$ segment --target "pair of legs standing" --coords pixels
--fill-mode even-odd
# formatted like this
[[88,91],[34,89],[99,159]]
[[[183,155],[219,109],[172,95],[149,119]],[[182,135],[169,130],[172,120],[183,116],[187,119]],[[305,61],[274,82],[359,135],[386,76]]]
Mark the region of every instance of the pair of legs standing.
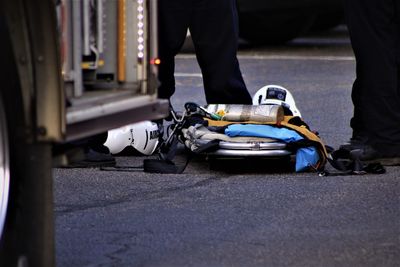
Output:
[[351,126],[353,130],[353,139],[361,140],[385,157],[400,157],[400,2],[396,0],[345,0],[346,17],[352,45],[356,59],[356,79],[353,86],[352,97],[354,108],[354,115],[351,121]]
[[244,104],[251,104],[251,98],[244,83],[236,55],[238,43],[238,18],[235,0],[159,0],[159,55],[161,62],[159,69],[159,79],[161,83],[158,92],[160,98],[170,99],[175,90],[175,81],[174,77],[175,65],[175,57],[179,52],[185,40],[188,28],[191,34],[195,48],[197,60],[202,71],[205,94],[207,103]]

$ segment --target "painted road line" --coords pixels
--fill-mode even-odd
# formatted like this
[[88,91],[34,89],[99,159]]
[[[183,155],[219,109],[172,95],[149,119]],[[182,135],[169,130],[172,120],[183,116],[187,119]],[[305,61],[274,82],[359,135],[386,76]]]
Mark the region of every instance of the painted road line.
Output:
[[[238,59],[245,59],[266,60],[305,60],[330,61],[353,61],[356,59],[352,56],[307,56],[287,55],[238,55]],[[196,59],[196,55],[177,55],[176,58],[181,59]]]

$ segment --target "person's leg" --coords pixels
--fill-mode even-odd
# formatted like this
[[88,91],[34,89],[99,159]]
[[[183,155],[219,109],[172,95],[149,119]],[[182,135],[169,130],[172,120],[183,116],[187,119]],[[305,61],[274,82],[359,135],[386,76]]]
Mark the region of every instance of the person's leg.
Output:
[[397,72],[397,94],[400,95],[400,1],[395,1],[396,19],[397,23],[396,24],[397,28],[396,33],[396,54]]
[[360,87],[360,82],[356,79],[353,84],[351,98],[352,96],[352,101],[354,105],[354,111],[352,119],[351,117],[350,125],[353,130],[353,133],[350,141],[351,141],[352,144],[364,144],[368,139],[367,132],[364,125],[362,117],[362,112],[360,102],[362,91],[363,93],[361,86]]
[[192,0],[158,0],[159,8],[159,56],[161,63],[159,66],[159,74],[158,76],[160,83],[158,90],[158,96],[164,99],[168,99],[175,93],[175,80],[174,76],[175,66],[175,57],[182,47],[185,40],[192,11]]
[[352,120],[352,126],[354,131],[361,129],[367,131],[368,137],[368,143],[381,153],[387,155],[400,155],[400,97],[398,91],[398,73],[399,69],[396,61],[397,31],[396,21],[398,14],[395,8],[395,0],[345,0],[346,6],[347,20],[352,44],[356,59],[357,69],[357,78],[353,93],[353,98],[355,109],[354,117]]
[[251,97],[248,92],[239,67],[239,63],[236,56],[238,43],[238,18],[235,0],[194,0],[194,13],[191,19],[190,30],[196,51],[196,55],[202,72],[206,98],[207,103],[244,104],[251,104]]

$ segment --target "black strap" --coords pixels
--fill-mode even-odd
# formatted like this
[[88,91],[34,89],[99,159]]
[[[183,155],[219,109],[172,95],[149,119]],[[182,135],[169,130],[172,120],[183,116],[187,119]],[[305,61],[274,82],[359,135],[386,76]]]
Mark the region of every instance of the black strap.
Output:
[[195,150],[193,152],[188,150],[188,153],[186,153],[186,161],[182,166],[178,166],[172,161],[176,154],[177,147],[178,143],[177,141],[172,143],[173,145],[170,149],[167,154],[163,155],[160,154],[160,159],[144,159],[144,171],[150,173],[176,174],[180,174],[183,173],[192,158],[196,154],[215,151],[219,146],[219,140],[213,140],[199,147]]
[[144,169],[144,167],[142,166],[123,166],[115,165],[117,166],[107,167],[100,167],[100,170],[103,171],[111,171],[126,172],[143,171]]
[[143,163],[144,163],[144,172],[153,173],[174,174],[182,174],[186,167],[189,162],[189,156],[184,166],[180,167],[176,166],[172,161],[160,159],[145,159]]
[[326,171],[322,176],[343,175],[361,175],[370,173],[371,174],[382,174],[386,173],[386,170],[381,163],[367,163],[361,160],[361,150],[357,149],[356,150],[338,149],[330,153],[330,157],[328,157],[328,161],[331,165],[331,166],[337,170],[337,172],[330,172]]
[[194,153],[199,154],[203,153],[216,151],[219,147],[220,140],[218,140],[214,139],[203,145],[199,147],[193,151]]

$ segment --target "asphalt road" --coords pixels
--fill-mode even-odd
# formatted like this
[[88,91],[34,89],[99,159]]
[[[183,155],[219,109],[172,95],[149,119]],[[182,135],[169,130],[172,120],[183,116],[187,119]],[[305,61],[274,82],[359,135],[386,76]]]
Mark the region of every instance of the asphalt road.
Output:
[[[183,174],[155,175],[139,171],[131,172],[102,171],[98,169],[54,169],[57,266],[348,266],[400,266],[400,167],[389,167],[385,175],[339,176],[320,177],[314,173],[296,173],[278,170],[270,165],[251,162],[231,162],[216,166],[202,158],[192,160]],[[355,65],[346,30],[340,28],[325,34],[300,38],[287,45],[279,47],[252,47],[246,44],[241,45],[239,59],[246,84],[252,94],[265,84],[278,84],[290,89],[303,116],[313,130],[317,130],[327,144],[336,147],[348,139],[351,133],[349,126],[352,110],[350,95]],[[172,102],[176,110],[182,110],[185,102],[190,100],[205,105],[201,75],[194,56],[190,51],[178,57],[176,66],[177,90]],[[144,157],[117,157],[118,165],[141,166]]]

